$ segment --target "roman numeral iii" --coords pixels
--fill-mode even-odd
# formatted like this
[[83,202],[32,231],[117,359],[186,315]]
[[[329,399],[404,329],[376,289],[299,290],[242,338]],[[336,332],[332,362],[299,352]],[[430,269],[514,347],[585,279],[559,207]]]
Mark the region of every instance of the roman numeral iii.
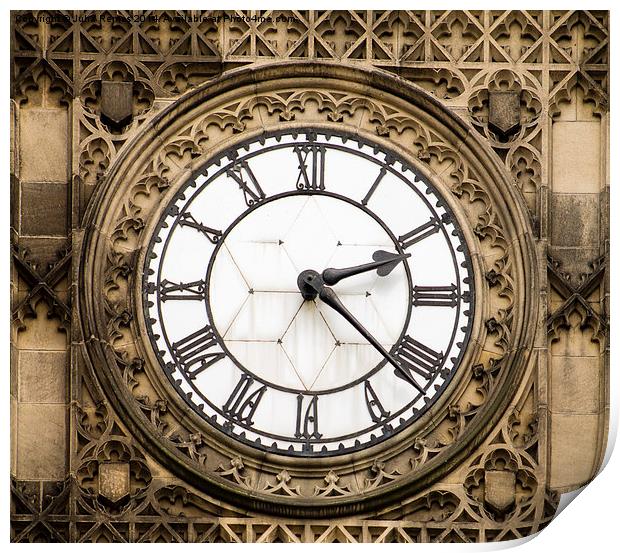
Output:
[[413,291],[413,306],[429,306],[456,307],[458,298],[457,289],[455,283],[448,286],[414,286]]

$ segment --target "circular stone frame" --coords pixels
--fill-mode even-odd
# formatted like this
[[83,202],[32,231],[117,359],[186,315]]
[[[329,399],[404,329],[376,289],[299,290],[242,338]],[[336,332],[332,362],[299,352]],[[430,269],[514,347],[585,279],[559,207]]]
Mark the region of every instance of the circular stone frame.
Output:
[[[477,133],[421,88],[378,69],[345,67],[327,62],[289,62],[232,70],[184,95],[141,126],[133,140],[123,147],[88,205],[79,264],[78,309],[86,363],[92,377],[130,433],[153,458],[182,481],[223,501],[250,511],[288,517],[338,517],[372,512],[423,491],[463,461],[503,416],[521,380],[533,348],[538,305],[537,259],[527,210],[497,156]],[[238,142],[279,129],[294,129],[308,126],[360,135],[396,151],[435,185],[457,218],[471,254],[476,294],[475,318],[471,338],[457,375],[438,402],[418,422],[394,439],[357,453],[317,459],[294,458],[256,450],[209,428],[174,394],[150,346],[141,317],[141,274],[147,242],[164,204],[206,160]]]

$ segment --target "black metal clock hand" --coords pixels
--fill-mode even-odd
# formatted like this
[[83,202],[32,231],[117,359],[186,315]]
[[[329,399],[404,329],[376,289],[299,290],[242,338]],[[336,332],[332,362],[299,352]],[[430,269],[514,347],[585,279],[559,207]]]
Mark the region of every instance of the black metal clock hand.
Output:
[[400,261],[410,257],[411,254],[404,254],[400,255],[381,250],[376,250],[371,257],[376,261],[347,268],[335,269],[337,268],[326,268],[321,275],[325,284],[330,286],[335,284],[345,278],[376,269],[379,276],[387,276],[397,266]]
[[333,290],[326,286],[322,286],[319,291],[318,295],[321,300],[341,315],[394,367],[396,373],[414,386],[420,393],[425,394],[423,390],[407,371],[404,371],[395,359],[390,354],[368,331],[344,305]]
[[305,270],[298,275],[297,283],[300,291],[305,300],[313,300],[318,296],[325,303],[345,318],[395,369],[395,373],[415,387],[420,393],[425,394],[424,390],[420,386],[412,377],[409,372],[404,370],[390,354],[366,329],[344,305],[333,290],[325,285],[322,275],[313,270]]

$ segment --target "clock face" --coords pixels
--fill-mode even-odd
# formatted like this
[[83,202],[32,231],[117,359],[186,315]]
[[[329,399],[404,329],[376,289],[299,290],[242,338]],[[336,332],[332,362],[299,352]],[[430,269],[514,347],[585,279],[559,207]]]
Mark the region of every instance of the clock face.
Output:
[[[163,370],[179,395],[211,425],[242,442],[264,450],[296,456],[323,456],[355,451],[387,439],[416,421],[439,397],[458,368],[469,337],[473,316],[473,282],[467,248],[452,212],[435,189],[401,158],[357,137],[311,130],[264,135],[214,158],[183,186],[163,212],[149,245],[144,273],[143,300],[148,333]],[[358,268],[349,272],[324,270]]]

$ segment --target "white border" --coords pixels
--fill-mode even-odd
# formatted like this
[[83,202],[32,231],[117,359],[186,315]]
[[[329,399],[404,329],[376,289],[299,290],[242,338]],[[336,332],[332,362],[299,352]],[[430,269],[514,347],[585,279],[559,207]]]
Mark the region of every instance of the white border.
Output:
[[[565,493],[560,506],[570,503],[545,530],[532,538],[496,544],[453,545],[449,544],[416,544],[416,550],[435,551],[479,551],[505,549],[522,545],[521,551],[548,553],[550,551],[574,551],[587,548],[594,551],[616,543],[618,521],[617,508],[617,495],[620,490],[620,454],[612,455],[618,428],[618,405],[620,394],[612,362],[610,366],[610,427],[604,468],[596,479],[579,494],[579,499],[572,503]],[[9,278],[10,255],[8,230],[10,217],[9,156],[10,136],[5,114],[5,128],[2,139],[1,161],[4,178],[4,200],[0,213],[4,223],[2,227],[5,234],[3,243],[5,249],[0,261],[0,278],[6,288],[1,300],[5,307],[1,325],[2,329],[5,373],[2,382],[3,398],[9,397],[8,356],[8,338],[10,331],[8,282]],[[382,6],[378,1],[360,0],[335,5],[335,0],[296,1],[300,9],[379,9],[421,9],[409,2],[393,1],[390,6]],[[0,60],[6,80],[2,92],[5,107],[9,105],[10,95],[9,87],[10,59],[9,9],[23,9],[19,2],[12,1],[3,11],[4,53]],[[618,104],[620,84],[617,74],[620,67],[616,62],[620,57],[620,48],[613,35],[611,39],[610,103],[614,108]],[[617,217],[611,217],[610,222],[611,250],[611,276],[618,274],[618,249],[616,240],[620,237],[620,223]],[[584,9],[583,3],[543,0],[536,3],[536,9]],[[290,3],[269,1],[245,0],[242,9],[290,8]],[[8,477],[3,490],[7,495],[2,502],[0,521],[7,544],[9,540]],[[147,3],[132,2],[132,9],[169,9],[171,4],[158,0],[152,0]],[[619,133],[615,111],[611,110],[611,139],[612,147],[618,144]],[[10,434],[10,405],[5,399],[3,406],[6,440]],[[2,462],[3,468],[1,474],[8,475],[10,465],[10,449],[7,442]],[[587,8],[607,10],[614,6],[613,2],[589,1]],[[28,9],[59,9],[39,0],[29,2]],[[489,3],[472,0],[466,3],[468,9],[489,9]],[[441,9],[464,9],[463,2],[442,1]],[[611,312],[616,313],[618,306],[617,287],[611,287]],[[210,9],[231,9],[230,2],[210,1]],[[84,2],[63,2],[63,9],[85,9]],[[618,344],[617,333],[612,323],[610,341],[612,353]],[[611,211],[620,206],[617,192],[612,189],[611,200]],[[185,5],[183,9],[205,9],[204,2],[201,7],[193,0]],[[615,29],[618,19],[614,10],[610,12],[610,29]],[[615,182],[619,173],[615,162],[611,168],[611,180]],[[518,6],[511,2],[498,9],[528,8],[523,5]],[[128,9],[119,2],[113,2],[107,9]],[[45,548],[68,547],[64,544],[43,544]],[[138,544],[113,544],[126,550]],[[216,544],[210,544],[209,550],[220,549]],[[162,546],[149,543],[149,550]],[[320,550],[334,546],[325,544]],[[240,547],[250,547],[255,544],[245,544]],[[431,7],[428,2],[422,8]],[[372,547],[368,544],[360,547]]]

